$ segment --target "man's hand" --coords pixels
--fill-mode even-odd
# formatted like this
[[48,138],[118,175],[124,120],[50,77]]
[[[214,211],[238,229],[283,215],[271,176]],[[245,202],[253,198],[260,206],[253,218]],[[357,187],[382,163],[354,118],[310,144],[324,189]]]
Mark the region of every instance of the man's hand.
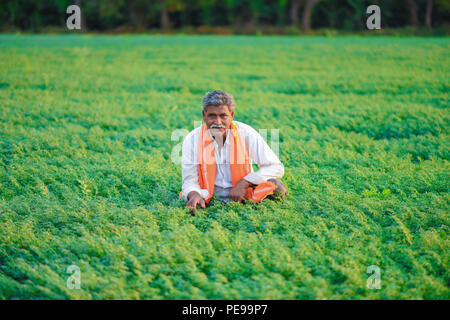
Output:
[[195,191],[191,191],[188,195],[187,197],[188,201],[186,205],[186,207],[190,207],[191,208],[190,210],[192,215],[195,215],[197,207],[197,205],[199,205],[203,208],[205,208],[205,202],[203,198],[201,197],[199,193]]
[[238,202],[242,201],[244,196],[246,193],[249,186],[252,184],[244,179],[241,179],[230,191],[230,192],[229,196],[231,200]]

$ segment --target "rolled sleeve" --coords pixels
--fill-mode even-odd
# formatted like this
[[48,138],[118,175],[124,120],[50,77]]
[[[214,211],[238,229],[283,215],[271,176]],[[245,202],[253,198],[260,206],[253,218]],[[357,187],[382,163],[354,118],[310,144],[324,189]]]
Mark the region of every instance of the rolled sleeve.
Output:
[[188,201],[187,196],[188,196],[190,192],[194,191],[198,193],[203,199],[206,199],[209,195],[209,194],[208,190],[204,189],[199,189],[201,188],[199,186],[191,185],[185,187],[184,187],[182,191],[182,198],[184,201]]
[[267,180],[257,172],[252,172],[243,178],[247,181],[255,185],[257,185]]

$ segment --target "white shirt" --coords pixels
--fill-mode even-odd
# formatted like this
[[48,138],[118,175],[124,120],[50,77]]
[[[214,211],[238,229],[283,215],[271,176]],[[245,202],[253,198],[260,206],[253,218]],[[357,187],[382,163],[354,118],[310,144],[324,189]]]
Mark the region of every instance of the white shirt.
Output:
[[[241,122],[234,121],[241,135],[245,138],[252,161],[257,164],[259,169],[255,172],[250,172],[244,179],[256,185],[273,178],[281,178],[284,173],[284,166],[259,133],[251,127]],[[198,179],[198,160],[197,152],[199,136],[202,128],[200,126],[189,133],[183,141],[182,150],[182,197],[187,202],[187,195],[193,191],[197,191],[205,200],[209,195],[208,189],[200,189]],[[228,201],[228,196],[232,186],[231,175],[229,161],[230,155],[229,132],[223,146],[219,153],[219,146],[216,141],[212,139],[214,147],[216,166],[216,172],[214,193],[219,195],[221,200]]]

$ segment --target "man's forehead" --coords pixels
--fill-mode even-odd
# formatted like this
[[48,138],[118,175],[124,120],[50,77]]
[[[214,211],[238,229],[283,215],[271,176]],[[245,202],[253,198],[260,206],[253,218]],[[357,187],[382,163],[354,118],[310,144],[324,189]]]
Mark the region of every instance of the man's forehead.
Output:
[[228,113],[229,111],[229,110],[228,106],[224,105],[220,106],[208,106],[206,109],[206,113],[210,114],[211,113]]

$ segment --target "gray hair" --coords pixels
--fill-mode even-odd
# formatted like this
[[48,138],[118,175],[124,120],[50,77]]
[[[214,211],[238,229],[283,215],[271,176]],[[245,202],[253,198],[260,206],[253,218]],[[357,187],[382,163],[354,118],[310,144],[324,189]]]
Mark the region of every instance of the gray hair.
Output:
[[229,111],[232,112],[234,111],[235,103],[234,99],[232,95],[223,91],[217,90],[210,92],[206,93],[206,94],[203,99],[203,110],[206,111],[207,106],[224,106],[224,105],[228,106]]

